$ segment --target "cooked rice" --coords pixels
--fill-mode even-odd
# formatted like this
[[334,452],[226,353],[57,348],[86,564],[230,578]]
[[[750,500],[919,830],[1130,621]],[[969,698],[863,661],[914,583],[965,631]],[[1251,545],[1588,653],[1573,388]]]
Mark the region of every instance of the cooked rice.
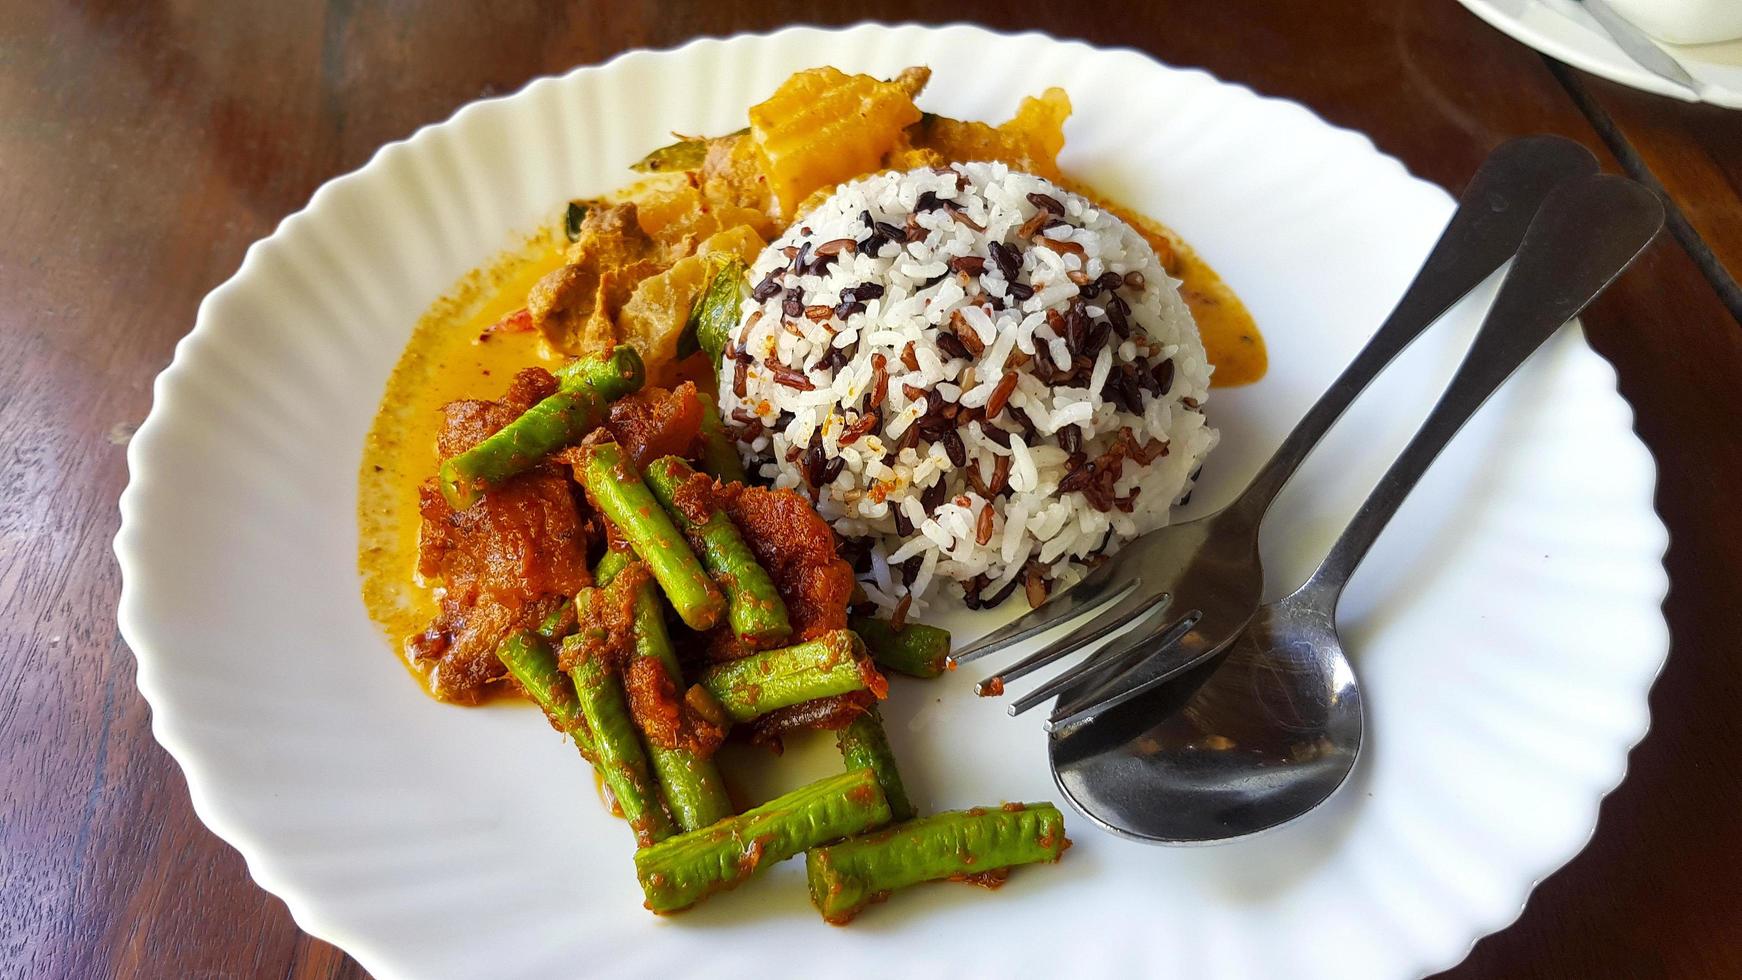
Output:
[[748,462],[775,485],[809,492],[850,548],[867,595],[880,607],[893,610],[910,594],[915,611],[940,580],[962,583],[971,606],[991,605],[1034,580],[1075,581],[1082,562],[1166,521],[1218,437],[1201,412],[1211,372],[1189,310],[1150,247],[1127,223],[1043,179],[996,164],[972,163],[945,169],[878,174],[844,185],[763,252],[749,274],[753,287],[722,366],[720,401]]

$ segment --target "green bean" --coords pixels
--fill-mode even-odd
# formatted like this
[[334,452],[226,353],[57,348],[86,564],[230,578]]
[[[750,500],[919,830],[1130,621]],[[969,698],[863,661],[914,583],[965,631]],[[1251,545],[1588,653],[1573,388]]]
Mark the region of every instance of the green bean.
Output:
[[700,429],[701,449],[700,465],[703,471],[725,483],[744,483],[747,477],[737,450],[725,431],[716,401],[713,396],[704,393],[699,396],[702,407],[702,420]]
[[774,584],[726,513],[711,504],[705,521],[698,524],[693,508],[680,507],[679,491],[696,473],[680,457],[668,456],[651,462],[645,474],[646,485],[673,520],[695,541],[701,561],[727,599],[727,620],[738,639],[752,650],[784,641],[792,632],[786,608]]
[[607,586],[625,569],[637,559],[632,550],[624,548],[608,548],[593,570],[595,585],[602,588]]
[[469,449],[442,462],[438,472],[442,494],[452,508],[460,511],[475,503],[486,489],[492,488],[527,469],[556,450],[577,441],[605,419],[605,403],[589,390],[561,390],[537,403],[512,422]]
[[564,365],[553,372],[563,390],[589,390],[606,401],[612,401],[640,390],[646,381],[645,365],[636,348],[629,345],[619,345],[607,351],[582,356]]
[[662,914],[684,910],[714,893],[735,888],[763,868],[821,844],[879,826],[889,820],[889,809],[872,771],[860,770],[820,780],[738,815],[636,852],[635,865],[649,910]]
[[920,882],[982,874],[1023,864],[1057,861],[1070,842],[1064,835],[1062,815],[1050,802],[943,813],[892,826],[878,833],[811,850],[807,854],[807,876],[811,900],[828,922],[843,925],[868,904],[898,889]]
[[[627,705],[621,683],[615,671],[597,655],[582,652],[569,668],[579,703],[594,739],[598,770],[636,836],[638,846],[645,847],[672,835],[673,829],[648,770],[647,758]],[[581,622],[589,622],[588,606],[600,600],[599,590],[589,588],[577,594],[576,603]],[[565,641],[565,653],[589,640],[595,644],[607,639],[584,630]]]
[[575,628],[574,606],[572,600],[565,599],[548,613],[536,629],[538,635],[548,641],[559,641]]
[[862,690],[874,684],[883,684],[857,636],[846,630],[835,630],[809,641],[716,664],[702,673],[698,682],[717,699],[734,722],[744,723],[774,710],[807,701]]
[[849,771],[865,768],[873,770],[888,802],[894,821],[905,821],[915,816],[915,810],[906,792],[877,707],[873,703],[867,711],[836,732],[837,746]]
[[[733,813],[733,808],[716,763],[688,749],[662,746],[644,737],[653,773],[661,788],[672,817],[681,830],[688,831],[709,825]],[[682,687],[682,676],[665,622],[660,599],[644,581],[636,587],[633,615],[635,655],[658,661],[676,689]],[[631,561],[623,551],[611,550],[602,558],[594,576],[601,587],[608,586]]]
[[686,832],[706,827],[733,814],[734,810],[718,768],[712,760],[701,757],[686,749],[667,749],[650,744],[649,751],[653,772],[679,830]]
[[[674,819],[681,830],[689,831],[710,825],[734,812],[718,767],[713,761],[685,748],[670,748],[648,741],[648,751],[654,774]],[[669,672],[675,686],[680,683],[669,636],[666,631],[658,600],[648,586],[639,587],[635,623],[637,656],[658,659]]]
[[581,755],[591,763],[596,759],[594,743],[578,701],[573,683],[559,668],[556,658],[545,639],[538,632],[524,631],[509,636],[498,645],[496,655],[515,679],[552,722],[557,727],[572,738]]
[[549,454],[576,441],[604,421],[606,403],[641,388],[645,378],[644,364],[633,347],[619,346],[608,352],[581,358],[556,371],[560,390],[527,409],[522,415],[476,445],[442,463],[438,473],[443,496],[454,510],[463,510],[477,501],[484,491],[531,467]]
[[725,599],[635,469],[614,442],[604,442],[585,445],[579,475],[593,507],[605,514],[620,534],[645,561],[681,619],[693,630],[705,631],[715,626],[725,609]]
[[872,617],[856,616],[850,619],[850,628],[859,635],[880,667],[923,679],[935,678],[946,670],[951,638],[947,630],[915,623],[904,624],[899,630],[886,621]]

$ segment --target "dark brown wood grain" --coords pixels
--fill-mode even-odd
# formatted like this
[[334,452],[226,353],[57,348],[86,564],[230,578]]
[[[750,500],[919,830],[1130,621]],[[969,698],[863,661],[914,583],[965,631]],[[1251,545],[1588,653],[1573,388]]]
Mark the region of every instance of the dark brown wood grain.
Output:
[[1556,73],[1629,172],[1654,187],[1675,205],[1670,216],[1671,229],[1695,259],[1733,313],[1742,319],[1742,284],[1738,283],[1738,270],[1742,270],[1742,111],[1661,98],[1562,66],[1555,66]]
[[[362,971],[343,954],[298,932],[281,903],[252,884],[239,857],[197,822],[179,771],[155,743],[113,615],[120,582],[110,554],[127,435],[150,407],[150,383],[191,323],[200,297],[232,273],[245,249],[331,177],[361,165],[375,148],[478,98],[633,47],[849,16],[844,5],[626,0],[603,3],[88,3],[0,0],[0,976],[47,977],[359,977]],[[1480,943],[1453,977],[1706,977],[1742,975],[1742,786],[1729,764],[1742,750],[1742,683],[1734,662],[1742,632],[1742,524],[1742,330],[1682,244],[1667,236],[1585,318],[1593,344],[1616,364],[1640,432],[1663,469],[1657,504],[1669,527],[1671,659],[1652,696],[1653,732],[1633,754],[1628,781],[1605,802],[1593,842],[1538,889],[1517,925]],[[885,19],[960,17],[1140,49],[1308,105],[1334,123],[1362,130],[1425,178],[1456,188],[1490,147],[1513,134],[1557,131],[1602,149],[1619,132],[1731,275],[1739,268],[1737,119],[1592,84],[1583,100],[1541,58],[1482,25],[1450,0],[1334,4],[1240,0],[1089,5],[1010,0],[993,6],[887,5]]]

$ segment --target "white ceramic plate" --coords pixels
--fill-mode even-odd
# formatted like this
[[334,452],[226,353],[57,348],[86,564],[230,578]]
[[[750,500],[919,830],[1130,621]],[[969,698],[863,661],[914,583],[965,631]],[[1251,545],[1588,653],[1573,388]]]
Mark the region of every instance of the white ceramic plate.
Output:
[[1688,101],[1701,101],[1730,108],[1742,108],[1742,40],[1700,45],[1659,44],[1699,83],[1698,98],[1691,98],[1686,89],[1664,79],[1636,63],[1576,0],[1459,0],[1463,5],[1492,26],[1532,48],[1575,67],[1628,86]]
[[[996,895],[948,885],[914,888],[841,930],[823,925],[808,906],[797,860],[682,917],[660,921],[641,909],[625,827],[603,814],[584,766],[528,705],[461,710],[421,695],[366,616],[353,570],[359,450],[388,373],[420,312],[462,274],[555,217],[563,200],[610,190],[666,132],[726,132],[791,70],[823,63],[885,74],[915,62],[937,70],[923,104],[958,117],[1000,119],[1043,85],[1066,85],[1076,105],[1063,161],[1068,171],[1178,227],[1246,298],[1269,339],[1273,369],[1260,385],[1215,393],[1208,408],[1224,434],[1193,508],[1227,500],[1389,309],[1452,209],[1447,194],[1302,108],[1130,53],[969,28],[863,27],[839,32],[799,29],[629,55],[463,109],[322,188],[205,301],[128,453],[132,474],[116,548],[125,582],[119,615],[160,740],[184,767],[197,811],[310,932],[344,947],[379,977],[522,976],[707,970],[715,975],[960,976],[1404,977],[1448,966],[1517,915],[1531,886],[1580,849],[1647,722],[1646,692],[1666,653],[1662,528],[1651,509],[1654,472],[1606,366],[1571,328],[1543,350],[1458,439],[1381,540],[1344,604],[1344,628],[1371,706],[1369,746],[1348,789],[1308,819],[1267,837],[1215,849],[1160,849],[1114,839],[1071,820],[1077,845],[1060,866],[1026,870]],[[1425,411],[1472,332],[1474,309],[1464,308],[1402,358],[1304,469],[1275,513],[1266,550],[1278,594],[1304,574]],[[930,809],[1053,797],[1039,724],[972,697],[966,675],[897,684],[886,715],[912,791]],[[751,792],[770,793],[839,765],[822,737],[778,760],[757,760]]]

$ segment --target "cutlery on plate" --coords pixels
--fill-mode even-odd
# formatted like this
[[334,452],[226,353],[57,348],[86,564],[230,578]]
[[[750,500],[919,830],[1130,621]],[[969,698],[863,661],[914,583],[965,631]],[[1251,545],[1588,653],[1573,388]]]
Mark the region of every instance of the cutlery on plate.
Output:
[[1579,0],[1597,23],[1634,63],[1667,81],[1685,89],[1692,98],[1699,98],[1700,85],[1674,57],[1663,50],[1641,30],[1617,11],[1605,0]]
[[1649,190],[1623,177],[1593,175],[1570,181],[1550,194],[1531,226],[1468,354],[1425,422],[1369,495],[1313,574],[1295,592],[1262,607],[1221,659],[1141,700],[1054,735],[1049,746],[1056,781],[1075,806],[1099,825],[1124,836],[1164,843],[1206,843],[1258,833],[1297,818],[1323,802],[1346,780],[1363,742],[1362,695],[1336,633],[1335,612],[1346,583],[1399,506],[1457,431],[1532,353],[1606,288],[1644,249],[1663,224],[1662,206]]
[[1580,144],[1555,136],[1534,136],[1512,140],[1495,149],[1472,178],[1452,219],[1392,313],[1351,363],[1316,402],[1239,497],[1226,508],[1198,520],[1156,529],[1123,547],[1073,587],[955,652],[951,665],[970,663],[1053,627],[1100,613],[1071,633],[983,681],[975,689],[986,697],[1003,693],[1006,684],[1138,624],[1079,663],[1011,704],[1012,714],[1022,712],[1064,691],[1080,692],[1118,669],[1125,683],[1115,688],[1102,684],[1053,713],[1046,727],[1084,719],[1137,695],[1213,655],[1241,632],[1258,608],[1263,587],[1257,533],[1270,503],[1314,446],[1372,379],[1418,336],[1515,253],[1537,208],[1555,186],[1597,170],[1596,159]]

